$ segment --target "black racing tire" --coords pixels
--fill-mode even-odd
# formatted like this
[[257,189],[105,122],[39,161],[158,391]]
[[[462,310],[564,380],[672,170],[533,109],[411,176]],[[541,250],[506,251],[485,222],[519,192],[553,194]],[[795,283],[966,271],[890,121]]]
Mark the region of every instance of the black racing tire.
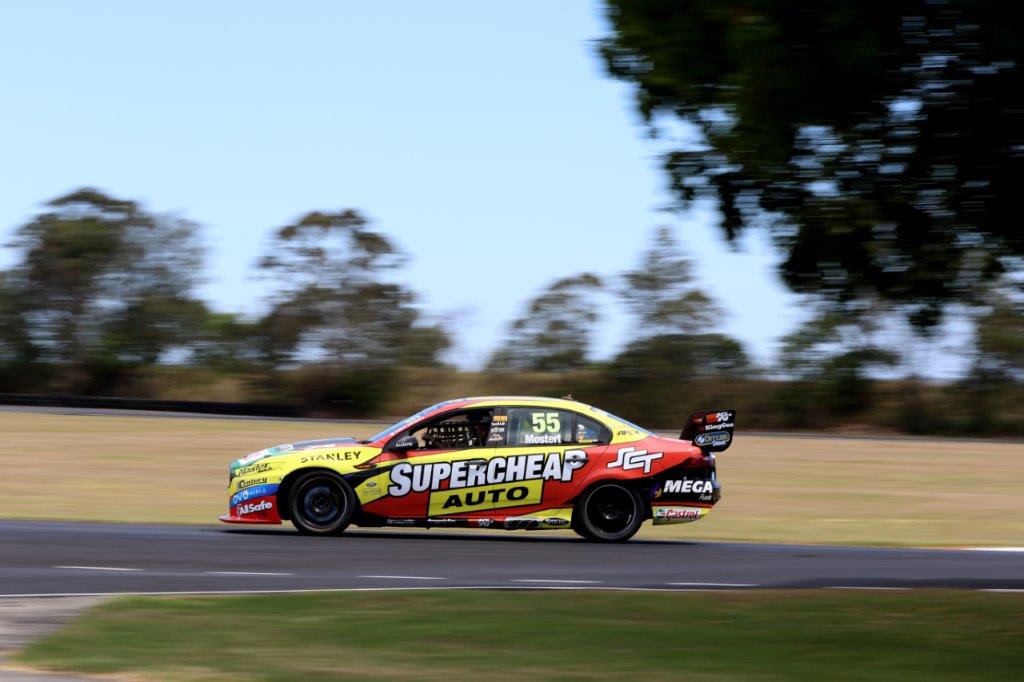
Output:
[[289,504],[292,524],[302,533],[313,535],[334,535],[342,533],[349,525],[357,509],[358,501],[354,492],[349,484],[337,475],[322,471],[314,471],[299,477],[290,487]]
[[624,542],[636,534],[645,519],[645,503],[637,492],[617,482],[606,482],[598,485],[585,492],[577,501],[574,508],[572,526],[573,530],[587,540],[595,542]]

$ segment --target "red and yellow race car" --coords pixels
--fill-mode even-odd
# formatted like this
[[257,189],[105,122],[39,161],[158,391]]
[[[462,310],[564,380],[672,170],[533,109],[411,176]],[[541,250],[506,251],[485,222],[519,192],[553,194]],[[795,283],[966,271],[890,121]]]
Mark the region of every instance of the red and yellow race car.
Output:
[[658,524],[692,522],[705,517],[721,495],[714,457],[733,442],[734,410],[699,411],[690,415],[678,439],[663,437],[599,409],[573,400],[532,397],[480,397],[442,401],[366,439],[340,438],[293,443],[264,449],[231,463],[229,471],[229,514],[220,518],[227,523],[276,524],[290,520],[301,533],[338,534],[352,524],[374,527],[395,526],[499,528],[528,530],[570,528],[589,540],[614,542],[630,539],[647,518]]

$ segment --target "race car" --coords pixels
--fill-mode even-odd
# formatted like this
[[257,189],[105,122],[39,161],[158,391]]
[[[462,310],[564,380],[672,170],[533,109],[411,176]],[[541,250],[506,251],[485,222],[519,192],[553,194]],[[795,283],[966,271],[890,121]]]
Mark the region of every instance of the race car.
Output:
[[464,527],[514,530],[571,529],[589,541],[620,542],[633,536],[647,518],[657,525],[701,520],[721,497],[714,454],[728,448],[733,439],[735,410],[713,410],[691,413],[678,439],[660,436],[602,410],[574,400],[533,397],[477,397],[445,401],[425,409],[363,440],[336,438],[298,442],[264,449],[233,462],[229,469],[229,513],[219,518],[227,524],[278,524],[288,520],[302,533],[320,535],[340,534],[351,524],[366,527]]

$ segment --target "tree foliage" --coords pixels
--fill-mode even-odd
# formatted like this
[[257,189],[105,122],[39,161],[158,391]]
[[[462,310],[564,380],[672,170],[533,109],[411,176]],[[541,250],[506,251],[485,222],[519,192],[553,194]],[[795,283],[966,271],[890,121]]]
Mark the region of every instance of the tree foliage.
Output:
[[192,325],[206,310],[193,296],[201,264],[201,251],[196,236],[196,225],[183,219],[150,214],[134,202],[118,199],[93,189],[80,189],[48,202],[46,210],[16,231],[12,245],[20,255],[20,262],[6,274],[1,315],[5,316],[4,342],[21,361],[43,362],[60,368],[64,388],[75,390],[101,390],[106,378],[121,368],[155,363],[163,353],[192,339]]
[[680,247],[669,228],[660,227],[653,232],[651,240],[636,269],[624,274],[620,295],[638,323],[634,334],[641,336],[682,333],[687,334],[701,334],[714,326],[720,311],[707,295],[692,285],[691,263],[680,251]]
[[611,33],[600,46],[609,74],[636,85],[638,109],[656,132],[663,120],[683,121],[690,132],[665,158],[665,169],[683,206],[700,196],[714,196],[720,203],[725,234],[731,239],[750,226],[769,226],[785,254],[781,273],[792,290],[823,295],[839,305],[870,297],[892,302],[921,330],[936,324],[948,302],[978,303],[986,283],[1008,268],[1017,268],[1024,253],[1024,232],[1019,227],[1019,191],[1024,173],[1024,9],[1019,4],[988,0],[860,2],[832,3],[765,0],[606,0]]
[[313,212],[277,230],[259,267],[275,284],[271,310],[261,322],[264,354],[274,366],[305,360],[320,360],[336,366],[359,367],[384,367],[409,362],[437,364],[450,339],[440,326],[422,325],[413,292],[389,279],[406,260],[392,240],[372,228],[366,218],[353,209],[333,213]]
[[500,371],[561,371],[581,368],[587,364],[594,325],[598,319],[598,307],[590,296],[604,285],[596,275],[585,273],[557,280],[528,304],[525,313],[511,323],[508,336],[489,361],[489,369]]
[[1024,304],[1005,295],[994,293],[987,311],[976,320],[976,359],[973,373],[975,377],[1003,381],[1024,379]]
[[[793,332],[782,339],[779,368],[793,383],[783,386],[781,399],[796,410],[833,416],[855,413],[869,405],[872,382],[872,372],[895,366],[899,361],[899,355],[876,342],[872,325],[860,316],[851,318],[824,308]],[[812,404],[826,408],[808,409]]]

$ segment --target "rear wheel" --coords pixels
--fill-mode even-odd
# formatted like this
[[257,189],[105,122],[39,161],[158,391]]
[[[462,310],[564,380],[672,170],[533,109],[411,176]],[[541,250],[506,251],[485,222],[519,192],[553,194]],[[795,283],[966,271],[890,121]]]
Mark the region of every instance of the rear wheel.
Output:
[[644,520],[644,503],[638,493],[617,483],[603,483],[589,490],[578,500],[574,510],[572,527],[581,536],[591,541],[610,542],[622,542],[629,539],[638,531]]
[[299,478],[291,487],[289,502],[292,522],[301,533],[320,535],[339,534],[347,528],[356,509],[357,503],[356,497],[350,486],[342,479],[336,475],[324,472],[312,472]]

